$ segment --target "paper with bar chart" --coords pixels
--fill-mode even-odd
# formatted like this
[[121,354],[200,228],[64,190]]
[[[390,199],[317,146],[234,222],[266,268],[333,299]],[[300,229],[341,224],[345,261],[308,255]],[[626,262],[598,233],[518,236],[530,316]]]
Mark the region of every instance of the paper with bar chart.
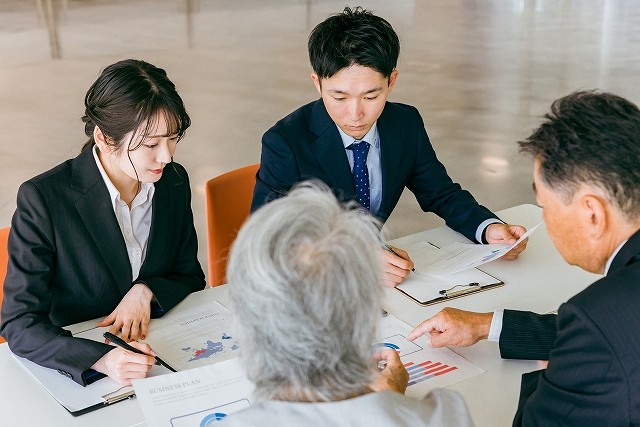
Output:
[[379,327],[379,335],[381,338],[375,346],[390,348],[397,351],[409,374],[409,382],[406,395],[417,397],[422,397],[432,389],[445,387],[483,373],[483,370],[465,359],[448,348],[432,348],[428,345],[426,336],[419,338],[413,342],[409,341],[405,338],[413,328],[390,314],[382,318]]

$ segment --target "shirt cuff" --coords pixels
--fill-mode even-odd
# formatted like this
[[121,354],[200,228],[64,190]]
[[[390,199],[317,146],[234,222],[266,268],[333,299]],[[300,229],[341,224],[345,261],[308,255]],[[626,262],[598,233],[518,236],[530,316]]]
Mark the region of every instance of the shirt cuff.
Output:
[[488,341],[495,342],[499,342],[501,332],[503,323],[503,318],[504,310],[496,310],[493,315],[488,336]]
[[504,223],[498,219],[494,218],[489,218],[481,223],[478,227],[476,231],[475,237],[477,242],[483,244],[485,243],[482,238],[485,230],[490,224],[499,223]]

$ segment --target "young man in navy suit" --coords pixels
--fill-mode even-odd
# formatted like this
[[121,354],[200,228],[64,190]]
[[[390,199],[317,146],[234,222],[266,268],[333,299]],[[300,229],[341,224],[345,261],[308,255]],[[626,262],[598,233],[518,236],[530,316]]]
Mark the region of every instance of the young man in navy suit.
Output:
[[[426,132],[422,118],[414,107],[403,104],[386,102],[399,75],[396,66],[400,48],[398,36],[387,21],[361,8],[346,8],[342,13],[331,16],[315,27],[309,38],[308,49],[313,72],[311,78],[321,98],[300,108],[278,122],[263,135],[260,170],[257,174],[251,211],[284,194],[297,182],[317,178],[331,187],[341,201],[356,200],[380,220],[385,221],[396,205],[405,187],[412,191],[424,211],[434,212],[445,220],[448,226],[476,242],[501,243],[514,243],[525,231],[524,227],[504,224],[488,209],[478,204],[471,194],[452,181],[445,168],[437,159]],[[405,250],[384,251],[386,261],[385,284],[396,287],[414,266]],[[514,259],[526,248],[526,241],[507,254],[506,259]]]
[[519,406],[513,425],[618,426],[640,425],[640,314],[640,179],[640,109],[630,102],[613,94],[596,92],[577,92],[555,101],[544,123],[525,141],[520,142],[521,150],[534,156],[534,188],[550,238],[565,260],[590,272],[606,275],[559,307],[557,316],[510,310],[493,313],[476,313],[447,308],[418,326],[407,338],[414,339],[423,334],[430,334],[432,346],[467,346],[487,337],[498,338],[502,358],[526,358],[549,360],[546,369],[523,375]]

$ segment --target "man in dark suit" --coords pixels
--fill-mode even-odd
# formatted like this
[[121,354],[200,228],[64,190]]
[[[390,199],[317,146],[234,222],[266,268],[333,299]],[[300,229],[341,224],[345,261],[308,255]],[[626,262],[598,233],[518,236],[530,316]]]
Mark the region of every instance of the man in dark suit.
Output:
[[[422,118],[414,107],[386,101],[399,75],[396,67],[399,51],[399,38],[387,21],[359,8],[345,8],[342,13],[329,17],[312,31],[308,43],[313,82],[322,98],[302,107],[278,122],[263,136],[261,163],[256,179],[252,211],[287,192],[297,182],[313,178],[321,180],[331,187],[340,201],[356,200],[366,209],[383,221],[387,219],[396,205],[405,187],[412,191],[424,211],[431,211],[442,217],[450,227],[476,242],[513,243],[526,231],[523,227],[504,224],[488,209],[478,204],[471,194],[452,181],[443,165],[438,160],[427,136]],[[405,251],[395,248],[395,252],[385,251],[387,263],[385,283],[394,286],[400,283],[414,265]],[[514,259],[527,246],[525,242],[507,254],[506,259]]]
[[637,106],[615,95],[595,92],[576,92],[554,102],[545,122],[525,141],[520,142],[521,151],[534,155],[534,187],[550,237],[565,260],[588,271],[606,275],[559,307],[558,316],[505,310],[502,319],[500,313],[477,313],[446,309],[419,325],[410,335],[411,340],[428,333],[434,346],[470,345],[491,335],[498,335],[502,357],[549,359],[547,369],[523,375],[519,407],[513,425],[614,426],[640,425],[640,320],[640,191],[640,111]]

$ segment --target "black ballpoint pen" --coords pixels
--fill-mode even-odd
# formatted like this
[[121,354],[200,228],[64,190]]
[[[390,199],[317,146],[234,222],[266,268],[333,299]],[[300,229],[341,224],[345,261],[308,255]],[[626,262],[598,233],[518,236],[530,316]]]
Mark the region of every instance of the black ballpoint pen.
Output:
[[[397,253],[390,245],[384,244],[384,248],[398,257],[403,259],[407,259]],[[411,271],[415,273],[416,272],[415,268],[412,268]]]
[[[130,345],[123,340],[119,337],[109,332],[105,332],[103,335],[104,338],[113,343],[123,348],[136,353],[141,354],[147,354],[140,350]],[[173,372],[178,372],[156,355],[155,357],[156,361],[156,365],[157,364],[161,365]]]

